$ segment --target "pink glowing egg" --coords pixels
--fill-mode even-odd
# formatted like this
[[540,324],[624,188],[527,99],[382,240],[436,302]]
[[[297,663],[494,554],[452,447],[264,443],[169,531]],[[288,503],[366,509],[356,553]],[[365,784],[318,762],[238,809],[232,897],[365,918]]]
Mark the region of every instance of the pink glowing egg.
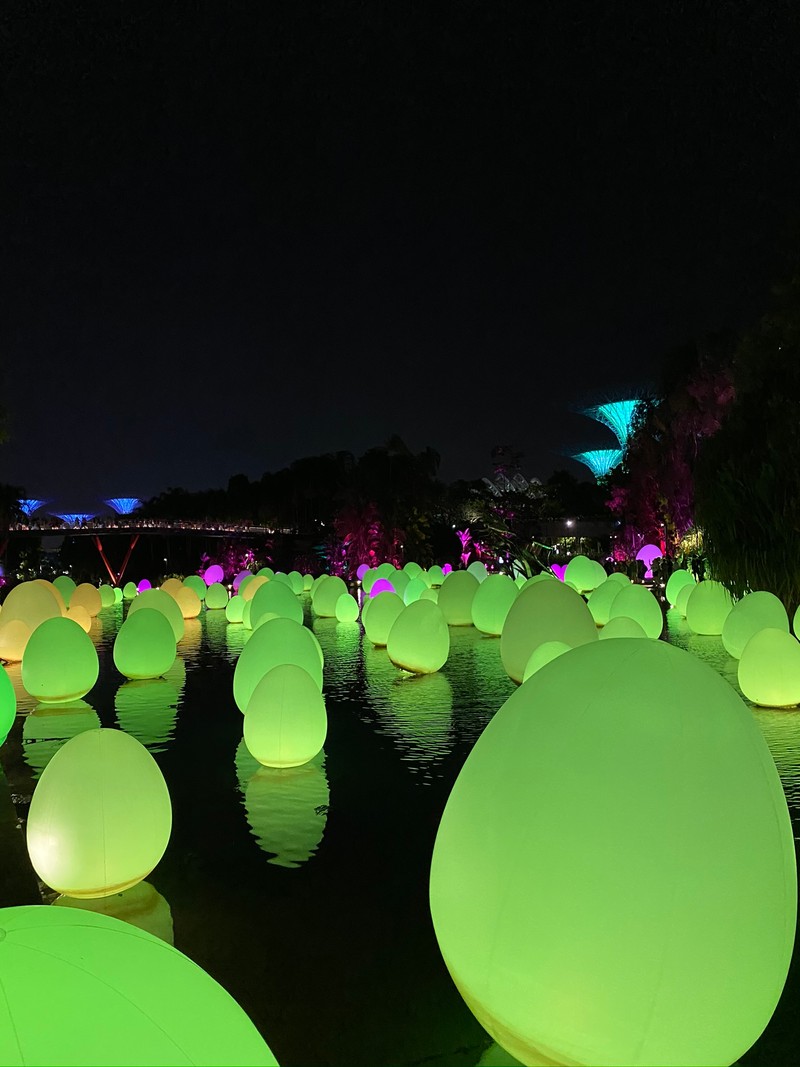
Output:
[[217,564],[213,564],[204,571],[203,578],[207,586],[211,586],[213,584],[223,582],[224,576],[223,568]]

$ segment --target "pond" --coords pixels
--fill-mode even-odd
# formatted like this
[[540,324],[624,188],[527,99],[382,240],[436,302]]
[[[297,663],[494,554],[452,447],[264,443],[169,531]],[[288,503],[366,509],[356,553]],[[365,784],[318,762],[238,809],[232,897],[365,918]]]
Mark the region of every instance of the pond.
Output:
[[[131,919],[170,941],[222,984],[249,1014],[282,1065],[481,1065],[515,1063],[490,1039],[465,1006],[441,960],[428,908],[428,877],[434,838],[450,789],[473,744],[490,718],[515,689],[499,662],[499,642],[468,627],[451,628],[451,656],[441,673],[417,678],[401,677],[384,650],[365,644],[360,626],[312,617],[306,596],[304,612],[325,653],[324,689],[330,726],[323,753],[307,767],[273,772],[254,761],[242,744],[242,717],[232,697],[233,668],[248,634],[215,610],[188,622],[176,664],[163,680],[129,683],[118,674],[112,660],[113,640],[123,618],[123,605],[102,611],[91,627],[100,660],[100,679],[85,701],[62,710],[38,708],[22,689],[19,665],[7,668],[18,697],[18,718],[1,752],[0,791],[0,906],[52,902],[56,895],[39,882],[29,863],[24,842],[25,817],[36,780],[58,747],[80,730],[99,725],[126,729],[150,750],[166,778],[173,804],[173,832],[166,854],[144,884],[101,905],[112,914]],[[800,816],[800,711],[753,710],[781,774],[797,839]],[[783,997],[767,1030],[740,1062],[778,1067],[796,1062],[800,1033],[797,968],[793,962]],[[668,613],[668,640],[697,654],[736,686],[736,663],[724,651],[720,638],[692,636],[681,618]]]

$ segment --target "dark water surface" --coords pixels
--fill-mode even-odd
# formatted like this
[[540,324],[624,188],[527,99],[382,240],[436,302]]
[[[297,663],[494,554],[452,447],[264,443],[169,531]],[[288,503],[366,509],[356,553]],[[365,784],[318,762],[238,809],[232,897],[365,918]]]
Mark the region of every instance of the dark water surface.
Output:
[[[103,611],[91,630],[100,656],[100,680],[85,700],[62,710],[38,708],[21,686],[19,665],[7,668],[18,696],[18,718],[3,749],[0,777],[0,905],[52,902],[56,896],[39,882],[30,865],[24,842],[25,817],[36,780],[58,747],[80,730],[98,726],[123,728],[147,746],[162,769],[173,801],[173,832],[166,854],[144,884],[108,901],[105,908],[168,939],[217,979],[247,1011],[282,1065],[468,1065],[515,1062],[495,1046],[464,1005],[441,960],[428,911],[428,880],[431,852],[442,809],[459,770],[486,723],[515,688],[500,665],[499,642],[468,628],[451,628],[452,651],[445,669],[433,676],[401,679],[384,651],[364,643],[359,625],[306,617],[325,653],[324,689],[329,723],[324,753],[305,767],[283,772],[260,767],[242,744],[242,718],[232,697],[232,670],[248,634],[241,625],[228,625],[223,612],[210,612],[188,623],[176,664],[164,680],[126,683],[113,667],[112,644],[123,617],[122,605]],[[800,712],[752,709],[772,751],[784,785],[797,839],[800,822]],[[783,998],[767,1030],[741,1063],[790,1067],[800,1055],[798,968],[793,963]],[[693,651],[736,686],[736,662],[726,655],[720,638],[697,638],[670,612],[669,640]]]

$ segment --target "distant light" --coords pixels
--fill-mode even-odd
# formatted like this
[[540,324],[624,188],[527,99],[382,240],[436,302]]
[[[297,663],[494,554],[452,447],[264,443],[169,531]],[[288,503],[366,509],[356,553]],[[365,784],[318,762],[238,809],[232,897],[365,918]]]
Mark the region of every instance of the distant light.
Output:
[[19,507],[25,515],[29,517],[36,511],[44,505],[47,501],[35,499],[18,500]]
[[116,497],[103,501],[116,512],[121,515],[129,515],[143,505],[139,498],[126,497]]

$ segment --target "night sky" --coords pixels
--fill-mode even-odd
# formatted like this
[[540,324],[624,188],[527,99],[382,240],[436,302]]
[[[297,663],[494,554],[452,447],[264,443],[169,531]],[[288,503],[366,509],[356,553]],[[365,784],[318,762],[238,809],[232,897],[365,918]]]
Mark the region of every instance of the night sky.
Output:
[[524,453],[523,471],[545,479],[558,466],[591,477],[561,452],[613,445],[610,434],[572,409],[653,384],[665,352],[708,332],[745,326],[762,312],[798,211],[800,180],[800,9],[795,0],[763,2],[469,2],[174,2],[6,2],[0,15],[2,199],[0,372],[11,440],[0,448],[0,479],[73,510],[113,495],[151,496],[170,486],[215,488],[240,471],[254,478],[306,455],[343,449],[360,454],[398,432],[412,449],[437,448],[445,480],[490,474],[492,445],[510,442]]

